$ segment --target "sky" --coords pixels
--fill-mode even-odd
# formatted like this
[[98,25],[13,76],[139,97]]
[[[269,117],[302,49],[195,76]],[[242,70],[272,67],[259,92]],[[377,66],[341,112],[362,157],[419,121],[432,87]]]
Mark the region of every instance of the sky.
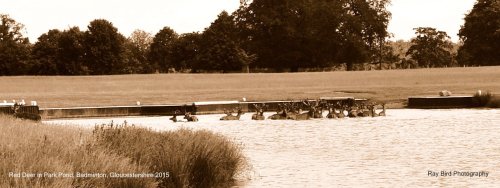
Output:
[[[24,24],[26,31],[25,36],[29,37],[31,42],[35,42],[39,36],[51,29],[65,30],[77,25],[81,30],[85,30],[90,22],[95,19],[105,19],[113,23],[123,35],[128,36],[136,29],[141,29],[154,35],[162,28],[167,26],[173,29],[178,33],[184,33],[202,31],[216,19],[218,14],[224,10],[231,13],[239,7],[239,0],[109,0],[0,0],[0,14],[7,14],[18,22]],[[464,17],[473,7],[475,0],[392,0],[392,4],[388,9],[393,13],[388,29],[393,35],[392,40],[404,39],[408,40],[415,36],[413,28],[420,27],[433,27],[439,30],[447,32],[455,43],[458,39],[457,34],[463,22]]]

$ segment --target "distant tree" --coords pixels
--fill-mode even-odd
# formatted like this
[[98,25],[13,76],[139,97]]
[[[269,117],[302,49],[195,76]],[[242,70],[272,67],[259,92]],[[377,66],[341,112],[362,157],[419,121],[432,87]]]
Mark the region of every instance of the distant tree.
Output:
[[117,28],[115,28],[111,22],[103,19],[96,19],[89,23],[88,29],[85,33],[84,37],[85,51],[85,62],[89,69],[90,74],[95,74],[99,75],[106,74],[117,74],[124,73],[125,63],[125,37],[118,32]]
[[30,74],[41,75],[82,75],[89,74],[88,69],[85,65],[83,57],[85,52],[83,44],[84,34],[77,26],[61,32],[56,29],[49,30],[48,32],[40,36],[34,46],[31,55],[33,64],[31,68]]
[[408,68],[408,66],[405,66],[403,65],[404,63],[407,59],[406,53],[411,46],[412,45],[410,41],[400,40],[396,40],[398,41],[392,41],[388,42],[388,45],[392,48],[393,52],[393,53],[397,58],[399,62],[397,64],[397,68]]
[[53,29],[42,35],[38,38],[38,41],[34,44],[31,57],[33,63],[31,69],[30,74],[41,75],[56,75],[60,74],[58,70],[58,60],[57,56],[59,49],[58,43],[62,32],[56,29]]
[[417,61],[419,66],[428,67],[439,67],[450,66],[452,62],[451,49],[452,51],[452,44],[449,37],[446,33],[442,31],[438,31],[434,28],[426,27],[420,27],[414,29],[417,36],[411,40],[412,46],[408,50],[406,54],[407,56],[411,56],[411,59]]
[[[91,48],[85,44],[85,33],[81,31],[78,27],[73,27],[69,29],[64,31],[60,34],[58,42],[57,57],[56,65],[57,65],[58,74],[65,75],[86,75],[91,73],[88,66],[86,61],[90,61],[90,58],[83,58],[87,52]],[[103,71],[102,74],[110,74]],[[98,72],[94,72],[91,74],[98,74]]]
[[198,60],[200,61],[199,68],[207,70],[221,70],[225,72],[241,70],[242,66],[248,63],[244,55],[244,51],[241,47],[237,35],[237,29],[233,17],[224,11],[219,14],[217,19],[207,28],[201,36],[201,46]]
[[180,37],[174,43],[172,51],[172,60],[174,65],[179,69],[192,69],[192,72],[197,72],[203,65],[198,61],[199,55],[201,49],[200,45],[201,35],[202,34],[194,32],[192,33],[188,33],[180,35]]
[[[398,57],[400,56],[395,52],[395,50],[391,45],[387,44],[382,47],[382,58],[380,62],[379,63],[379,67],[381,70],[386,69],[392,69],[392,65],[395,64],[399,64],[401,60],[402,59]],[[388,67],[384,67],[384,64],[390,66]]]
[[151,34],[141,30],[135,30],[127,40],[126,43],[126,50],[127,62],[125,70],[126,73],[151,73],[154,71],[152,66],[148,60],[148,55],[153,38],[152,38]]
[[313,1],[301,0],[254,0],[250,5],[241,7],[235,14],[238,26],[241,31],[242,39],[246,43],[245,48],[259,56],[255,66],[275,68],[290,68],[293,72],[300,68],[329,66],[333,63],[346,63],[351,70],[353,64],[363,62],[380,53],[383,42],[388,34],[386,28],[391,14],[385,9],[390,0],[340,0],[336,1],[322,0]]
[[153,65],[154,69],[160,72],[167,72],[169,68],[175,68],[172,58],[172,50],[175,43],[178,38],[178,34],[175,31],[168,27],[164,27],[155,35],[151,44],[150,51],[148,56]]
[[0,75],[14,75],[25,74],[27,70],[31,45],[28,38],[23,36],[24,26],[8,16],[9,15],[0,14],[1,23],[0,24]]
[[459,35],[463,45],[459,50],[458,55],[458,60],[460,64],[467,65],[500,65],[500,0],[477,0],[471,12],[466,15],[464,24],[460,30]]

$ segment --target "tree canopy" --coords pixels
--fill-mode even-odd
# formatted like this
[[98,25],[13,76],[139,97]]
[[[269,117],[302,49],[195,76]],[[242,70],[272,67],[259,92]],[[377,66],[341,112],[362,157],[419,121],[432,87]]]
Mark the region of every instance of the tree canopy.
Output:
[[111,22],[101,19],[97,19],[89,23],[88,30],[84,33],[85,65],[89,68],[90,74],[119,74],[123,72],[125,66],[124,62],[125,58],[124,54],[125,50],[124,46],[125,42],[125,37],[118,32],[117,28],[114,27]]
[[156,71],[163,72],[167,72],[169,68],[176,68],[172,59],[172,50],[174,46],[175,41],[178,39],[178,35],[175,31],[168,27],[165,27],[159,31],[154,37],[151,46],[149,54],[149,58],[152,63]]
[[316,1],[300,0],[255,0],[246,7],[242,7],[235,13],[237,23],[241,31],[241,36],[248,50],[258,56],[257,63],[253,66],[276,68],[291,68],[293,72],[300,68],[329,66],[333,63],[346,63],[350,68],[352,64],[366,61],[380,48],[376,47],[389,35],[386,30],[390,14],[385,8],[389,2],[388,0],[341,0],[337,1],[321,0]]
[[[170,72],[174,69],[184,72],[231,72],[243,70],[248,71],[249,66],[255,70],[274,71],[298,71],[303,68],[323,68],[372,69],[380,64],[379,68],[406,67],[433,67],[456,66],[455,60],[457,45],[453,46],[447,34],[434,28],[420,27],[415,29],[416,37],[409,42],[388,42],[389,35],[387,28],[391,15],[387,8],[391,0],[255,0],[245,1],[235,13],[221,12],[211,25],[201,32],[179,34],[166,25],[153,36],[145,31],[136,30],[126,39],[111,22],[101,19],[92,20],[83,32],[77,27],[71,27],[64,31],[53,29],[41,35],[33,46],[24,35],[24,26],[6,15],[1,15],[0,36],[0,75],[40,74],[45,75],[130,74],[139,73]],[[463,44],[458,53],[458,61],[464,65],[500,65],[499,48],[500,35],[499,2],[494,0],[478,0],[473,9],[467,16],[459,34]]]
[[445,32],[436,30],[435,28],[425,27],[420,27],[414,29],[417,36],[411,40],[412,45],[405,54],[411,56],[411,59],[417,61],[419,66],[426,67],[441,67],[450,66],[452,62],[451,49],[452,51],[452,44],[449,37]]
[[31,44],[30,46],[29,39],[23,36],[24,30],[24,25],[18,23],[8,15],[0,14],[0,75],[16,75],[25,73],[29,58]]
[[461,28],[458,35],[463,43],[463,46],[459,49],[458,58],[460,64],[467,65],[500,65],[500,1],[496,0],[478,0],[470,13],[466,15],[464,24]]

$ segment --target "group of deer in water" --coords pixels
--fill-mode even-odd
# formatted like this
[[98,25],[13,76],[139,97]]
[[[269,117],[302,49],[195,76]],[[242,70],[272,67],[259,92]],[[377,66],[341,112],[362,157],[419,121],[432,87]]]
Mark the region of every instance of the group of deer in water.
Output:
[[[381,104],[382,108],[381,112],[377,112],[377,104],[370,104],[360,103],[362,104],[353,103],[352,105],[342,104],[340,101],[334,104],[330,103],[323,103],[318,100],[311,102],[309,100],[305,100],[301,103],[297,103],[291,102],[278,104],[278,109],[276,113],[268,117],[267,119],[276,120],[305,120],[319,118],[323,118],[323,111],[327,109],[329,113],[326,116],[326,118],[333,119],[349,117],[353,118],[360,117],[370,117],[385,116],[386,111],[385,104]],[[258,105],[254,104],[256,112],[252,117],[253,120],[264,120],[265,118],[263,114],[264,110],[267,107],[264,105]],[[308,110],[305,112],[302,110],[304,109]]]
[[[351,118],[362,117],[369,117],[386,116],[386,109],[385,104],[368,103],[356,103],[352,102],[349,104],[339,102],[335,103],[331,103],[321,102],[319,99],[312,102],[308,100],[305,100],[301,102],[287,102],[279,103],[276,114],[271,115],[266,119],[277,120],[306,120],[316,118],[323,118],[323,111],[328,109],[328,113],[325,118],[333,119],[349,117]],[[253,103],[256,113],[252,115],[252,120],[265,120],[264,112],[266,111],[267,105],[263,104],[259,105]],[[221,117],[220,120],[239,120],[242,114],[244,114],[240,108],[236,108],[238,114],[234,115],[232,111],[224,110],[225,116]],[[198,121],[198,118],[189,112],[186,112],[184,118],[188,121]],[[170,120],[177,122],[177,115],[180,115],[180,111],[176,111]],[[377,105],[382,107],[381,111],[377,112]]]

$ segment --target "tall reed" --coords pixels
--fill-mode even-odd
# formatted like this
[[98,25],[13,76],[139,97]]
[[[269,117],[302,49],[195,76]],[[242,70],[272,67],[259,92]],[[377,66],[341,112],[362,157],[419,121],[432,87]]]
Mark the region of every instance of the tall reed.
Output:
[[[157,187],[157,181],[152,178],[136,179],[118,178],[69,178],[64,176],[68,174],[75,174],[76,172],[87,173],[102,173],[106,174],[112,172],[124,173],[142,171],[149,171],[146,167],[135,164],[129,159],[99,148],[91,148],[88,144],[90,136],[89,131],[80,130],[73,128],[58,126],[50,126],[28,121],[23,121],[15,119],[9,116],[0,115],[0,187],[124,187]],[[13,174],[18,173],[22,176],[22,172],[35,174],[42,173],[41,177],[12,177]],[[49,176],[49,173],[55,173],[57,176]]]
[[194,131],[185,129],[181,129],[176,131],[160,132],[155,132],[148,129],[135,127],[124,124],[119,125],[109,124],[95,127],[93,132],[95,144],[106,149],[108,151],[113,151],[119,155],[127,156],[133,160],[136,164],[148,166],[152,172],[168,172],[171,177],[157,179],[160,183],[160,187],[203,187],[226,186],[231,184],[235,179],[235,177],[247,167],[245,158],[242,154],[240,147],[224,136],[207,131]]
[[[123,124],[119,125],[111,124],[97,126],[92,130],[75,128],[71,126],[57,126],[18,120],[8,116],[0,115],[0,187],[214,187],[231,185],[237,175],[243,171],[246,166],[245,159],[242,154],[241,148],[226,137],[206,131],[195,131],[183,129],[169,132],[157,132],[147,129]],[[74,174],[78,172],[83,173],[101,173],[109,176],[101,178],[77,178],[49,177],[45,175],[39,177],[25,178],[11,177],[13,173],[23,172],[36,174],[41,173],[55,173]],[[112,172],[121,173],[163,173],[164,177],[148,178],[113,178],[108,175]]]

